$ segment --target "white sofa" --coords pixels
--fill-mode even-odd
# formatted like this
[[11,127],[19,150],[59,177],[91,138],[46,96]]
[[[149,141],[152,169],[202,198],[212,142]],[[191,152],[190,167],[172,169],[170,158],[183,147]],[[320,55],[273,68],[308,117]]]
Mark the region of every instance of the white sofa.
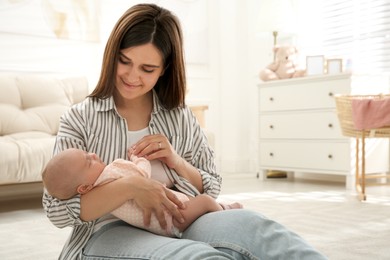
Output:
[[[46,164],[52,155],[56,134],[58,130],[60,117],[71,105],[82,101],[88,94],[88,80],[84,77],[62,77],[51,75],[23,73],[10,73],[0,72],[0,201],[12,197],[28,197],[32,194],[40,194],[42,191],[41,174]],[[204,128],[204,111],[208,108],[204,106],[190,106],[200,123]],[[214,136],[211,132],[204,129],[210,144],[214,147]]]
[[46,164],[51,157],[53,151],[55,136],[58,130],[60,116],[73,104],[82,101],[88,94],[88,80],[84,77],[58,77],[53,75],[10,73],[0,73],[0,189],[5,186],[12,184],[39,182],[41,181],[41,173]]

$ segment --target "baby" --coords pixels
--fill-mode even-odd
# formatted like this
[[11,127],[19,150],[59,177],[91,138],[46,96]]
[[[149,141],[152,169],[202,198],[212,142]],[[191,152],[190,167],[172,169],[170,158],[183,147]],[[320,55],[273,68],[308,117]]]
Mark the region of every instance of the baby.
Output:
[[[78,194],[85,194],[93,188],[105,184],[121,177],[138,174],[147,178],[151,178],[151,166],[149,161],[144,158],[129,154],[130,160],[118,159],[107,165],[94,153],[88,153],[79,149],[70,148],[59,153],[52,158],[48,163],[42,174],[43,183],[48,193],[54,197],[61,200],[68,199]],[[243,207],[240,203],[224,204],[216,202],[213,198],[206,194],[201,194],[195,197],[189,197],[182,193],[173,191],[178,198],[187,205],[181,212],[184,218],[184,223],[180,223],[174,220],[170,214],[165,213],[167,225],[167,229],[162,229],[155,215],[152,214],[151,221],[149,226],[145,226],[143,222],[143,212],[131,199],[118,208],[111,212],[115,216],[132,225],[160,235],[181,237],[182,232],[194,221],[199,217],[205,213],[229,209],[238,209]]]

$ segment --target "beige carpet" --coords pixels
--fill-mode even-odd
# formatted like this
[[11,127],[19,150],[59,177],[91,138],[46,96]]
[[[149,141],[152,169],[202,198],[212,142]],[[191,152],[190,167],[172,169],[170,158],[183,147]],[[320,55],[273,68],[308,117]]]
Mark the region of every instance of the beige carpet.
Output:
[[[390,198],[389,193],[369,195],[367,202],[358,202],[354,196],[346,196],[343,185],[330,183],[294,182],[286,180],[270,180],[262,182],[251,176],[232,178],[225,178],[222,200],[241,201],[246,208],[255,210],[280,222],[303,237],[311,244],[333,260],[373,260],[390,259]],[[41,210],[39,198],[16,203],[15,201],[0,202],[0,259],[13,260],[22,260],[26,259],[47,260],[56,259],[71,229],[57,229],[47,220],[42,209]]]
[[[39,200],[35,199],[34,200],[26,201],[22,204],[30,204],[23,209],[17,209],[6,212],[0,211],[0,259],[9,260],[52,260],[57,259],[60,251],[70,231],[69,228],[63,229],[59,229],[52,225],[45,215],[43,210],[40,206]],[[17,201],[8,201],[6,206],[5,206],[3,201],[0,206],[6,207],[12,207],[12,204],[17,204]]]
[[323,192],[299,192],[293,193],[271,192],[245,193],[221,197],[228,199],[240,198],[246,207],[260,212],[269,217],[278,221],[302,236],[316,248],[330,259],[339,260],[381,260],[390,259],[390,197],[382,197],[370,196],[367,202],[358,202],[355,197],[347,197],[343,192],[325,191]]

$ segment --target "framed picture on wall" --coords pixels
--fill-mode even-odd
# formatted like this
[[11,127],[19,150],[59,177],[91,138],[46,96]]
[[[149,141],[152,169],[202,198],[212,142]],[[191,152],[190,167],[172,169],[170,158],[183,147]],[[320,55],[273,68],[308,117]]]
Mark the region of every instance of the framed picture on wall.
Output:
[[341,73],[342,71],[342,59],[328,59],[327,62],[327,74],[334,74]]
[[316,56],[307,56],[306,59],[306,65],[307,75],[319,75],[324,74],[324,56],[322,55],[318,55]]

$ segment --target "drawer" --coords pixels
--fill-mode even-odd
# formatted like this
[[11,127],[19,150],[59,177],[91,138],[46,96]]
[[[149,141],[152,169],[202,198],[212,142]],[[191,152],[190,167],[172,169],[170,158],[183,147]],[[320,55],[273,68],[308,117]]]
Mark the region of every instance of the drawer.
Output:
[[339,143],[329,142],[330,143],[310,142],[301,143],[299,142],[260,142],[260,168],[282,168],[303,169],[321,172],[324,171],[349,172],[351,163],[350,150],[350,142]]
[[350,93],[350,82],[349,77],[345,79],[338,79],[326,81],[302,81],[298,84],[293,81],[289,85],[287,80],[285,85],[280,84],[272,87],[260,87],[259,92],[260,111],[274,111],[293,110],[318,109],[335,108],[335,104],[334,95],[337,93]]
[[[340,173],[355,172],[356,158],[355,142],[318,142],[312,141],[302,142],[290,140],[282,142],[278,141],[272,141],[262,140],[259,145],[260,164],[260,168],[267,169],[287,169],[299,171],[326,172],[335,172]],[[366,173],[380,173],[389,172],[389,139],[385,138],[370,138],[366,140]]]
[[283,139],[344,139],[336,112],[334,111],[317,112],[309,111],[311,112],[299,113],[277,113],[260,115],[259,121],[260,125],[259,129],[260,133],[259,134],[260,138]]

